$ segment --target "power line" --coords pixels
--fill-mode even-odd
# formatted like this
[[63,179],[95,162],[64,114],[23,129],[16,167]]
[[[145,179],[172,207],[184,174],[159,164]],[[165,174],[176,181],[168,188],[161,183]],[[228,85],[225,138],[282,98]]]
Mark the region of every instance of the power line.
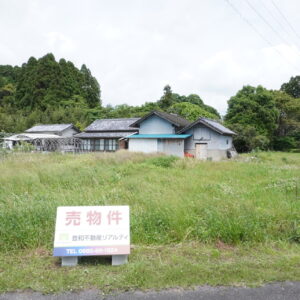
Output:
[[300,37],[297,32],[288,20],[283,13],[276,4],[273,0],[271,0],[271,1],[273,5],[285,21],[296,36],[300,41]]
[[251,9],[262,19],[265,24],[267,24],[270,29],[282,40],[286,43],[289,44],[289,42],[276,31],[273,27],[264,17],[248,0],[245,0]]
[[265,9],[268,13],[275,21],[279,26],[286,34],[290,35],[290,32],[287,31],[285,27],[277,18],[271,11],[267,6],[266,4],[265,6],[264,0],[259,0],[259,1],[261,4]]
[[243,16],[236,6],[233,5],[229,0],[225,0],[228,5],[230,5],[233,10],[240,16],[242,20],[248,24],[266,43],[275,51],[276,51],[278,55],[279,55],[289,64],[298,72],[299,72],[298,68],[295,66],[288,60],[286,58],[277,48],[274,48],[273,44],[262,34],[261,34],[251,22]]
[[254,30],[260,37],[272,47],[273,47],[272,43],[259,32],[256,28],[257,27],[254,27],[250,21],[243,16],[240,12],[229,0],[225,0],[239,16]]

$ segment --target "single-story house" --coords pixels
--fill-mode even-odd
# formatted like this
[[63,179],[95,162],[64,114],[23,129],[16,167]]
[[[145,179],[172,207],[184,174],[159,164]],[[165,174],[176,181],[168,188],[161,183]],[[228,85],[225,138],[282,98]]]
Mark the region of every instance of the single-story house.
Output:
[[127,136],[138,132],[138,128],[129,126],[140,118],[119,118],[117,119],[103,119],[95,120],[92,124],[85,128],[83,132],[74,136],[82,140],[82,151],[115,151],[119,149],[128,149],[128,144],[127,140],[121,139]]
[[25,133],[36,134],[52,134],[63,137],[72,137],[76,134],[80,132],[80,130],[76,128],[73,124],[40,124],[42,125],[37,125],[30,128],[25,131]]
[[35,145],[36,150],[43,151],[54,151],[58,150],[63,151],[69,151],[73,150],[73,142],[69,140],[71,140],[75,134],[81,132],[72,124],[40,124],[32,127],[28,129],[23,133],[17,134],[7,137],[3,138],[4,142],[3,145],[5,148],[12,149],[17,145],[22,144],[20,143],[25,142]]
[[129,143],[129,151],[154,152],[160,152],[181,157],[188,156],[192,156],[198,159],[209,160],[218,160],[232,156],[236,153],[232,143],[232,137],[235,133],[214,120],[204,118],[200,118],[196,121],[192,123],[174,114],[169,114],[164,112],[154,111],[144,117],[139,119],[130,126],[139,127],[139,133],[127,136]]
[[178,132],[191,123],[183,118],[176,115],[158,111],[154,111],[150,113],[134,122],[131,126],[139,128],[139,133],[127,136],[129,143],[129,151],[137,151],[149,153],[150,152],[159,152],[182,157],[184,156],[184,140],[191,136],[188,134],[181,134]]

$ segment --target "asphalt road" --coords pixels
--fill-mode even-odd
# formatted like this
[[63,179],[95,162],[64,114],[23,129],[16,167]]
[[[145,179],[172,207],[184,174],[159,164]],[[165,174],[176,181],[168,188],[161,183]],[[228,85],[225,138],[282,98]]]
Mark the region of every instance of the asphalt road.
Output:
[[206,286],[198,287],[192,290],[173,289],[157,292],[153,291],[145,292],[136,291],[113,295],[101,295],[101,292],[94,290],[90,290],[77,293],[67,293],[52,295],[43,295],[39,293],[31,292],[19,292],[0,294],[0,300],[80,300],[107,300],[111,299],[124,300],[131,300],[146,299],[150,300],[154,299],[169,300],[179,300],[177,299],[194,300],[204,299],[211,300],[236,300],[234,299],[244,300],[300,300],[300,282],[285,282],[283,283],[276,283],[267,285],[257,288],[231,287],[212,287]]

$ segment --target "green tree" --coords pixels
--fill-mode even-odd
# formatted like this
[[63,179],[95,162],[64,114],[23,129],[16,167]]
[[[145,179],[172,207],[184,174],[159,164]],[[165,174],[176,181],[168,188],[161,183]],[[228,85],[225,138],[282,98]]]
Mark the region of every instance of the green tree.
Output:
[[228,109],[225,117],[225,121],[227,125],[239,134],[239,136],[235,138],[235,146],[237,143],[241,145],[239,150],[244,149],[241,151],[249,151],[256,147],[259,147],[265,149],[271,146],[270,143],[274,133],[278,126],[279,111],[277,108],[273,93],[269,91],[261,86],[256,87],[248,86],[244,86],[240,91],[228,101]]
[[95,77],[93,77],[90,71],[86,66],[87,65],[82,65],[81,70],[80,70],[83,75],[83,83],[82,88],[84,92],[84,95],[87,101],[88,105],[92,108],[97,106],[101,106],[100,93],[100,86]]
[[225,118],[226,123],[232,125],[236,124],[247,125],[253,126],[259,134],[264,135],[268,137],[272,136],[273,132],[277,128],[277,124],[279,115],[279,111],[276,107],[275,100],[273,94],[269,91],[261,86],[256,87],[248,86],[244,86],[235,96],[231,97],[228,103],[228,109]]
[[168,112],[177,114],[190,121],[194,121],[201,117],[204,117],[213,119],[217,119],[217,116],[207,111],[198,105],[187,102],[180,102],[182,103],[177,103],[168,108]]
[[279,112],[278,126],[274,133],[273,142],[273,146],[275,150],[281,150],[279,151],[287,150],[298,147],[300,147],[300,99],[294,98],[286,93],[281,91],[272,91],[275,99],[276,106]]
[[300,98],[300,76],[296,76],[290,78],[289,82],[282,84],[281,88],[281,92],[282,91],[286,93],[295,98]]
[[163,109],[166,109],[172,105],[174,101],[173,96],[173,94],[170,85],[166,85],[163,90],[164,92],[163,96],[162,96],[158,102],[159,106]]
[[35,108],[44,109],[48,106],[60,106],[65,101],[70,101],[75,95],[82,96],[88,106],[92,108],[101,105],[100,96],[100,88],[98,82],[91,74],[90,70],[84,65],[82,67],[79,71],[73,64],[62,59],[58,62],[56,61],[54,56],[50,53],[37,60],[31,56],[27,63],[22,65],[17,86],[16,103],[19,108],[27,107],[29,111]]
[[278,126],[276,130],[276,136],[285,136],[293,134],[294,131],[300,129],[300,99],[296,99],[289,95],[284,92],[278,91],[273,91],[275,102],[276,107],[279,111]]

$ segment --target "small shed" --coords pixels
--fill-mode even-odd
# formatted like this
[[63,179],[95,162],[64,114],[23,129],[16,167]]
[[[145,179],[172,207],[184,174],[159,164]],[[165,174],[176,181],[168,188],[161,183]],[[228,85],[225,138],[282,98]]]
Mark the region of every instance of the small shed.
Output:
[[231,158],[237,154],[235,149],[233,145],[232,138],[236,133],[229,129],[224,126],[215,120],[210,119],[206,118],[200,118],[192,123],[188,125],[179,131],[180,134],[188,134],[190,137],[186,139],[184,149],[185,152],[198,159],[205,160],[212,160],[217,161],[226,158]]
[[72,137],[80,132],[80,130],[76,128],[73,124],[39,124],[41,125],[36,125],[26,130],[25,133],[36,134],[54,134],[58,136],[65,137]]
[[4,142],[3,147],[10,149],[25,142],[33,145],[34,149],[38,151],[60,151],[67,152],[72,151],[77,151],[79,146],[78,141],[74,138],[74,134],[81,132],[72,124],[40,124],[32,127],[28,129],[23,133],[17,134],[7,137],[3,138]]

